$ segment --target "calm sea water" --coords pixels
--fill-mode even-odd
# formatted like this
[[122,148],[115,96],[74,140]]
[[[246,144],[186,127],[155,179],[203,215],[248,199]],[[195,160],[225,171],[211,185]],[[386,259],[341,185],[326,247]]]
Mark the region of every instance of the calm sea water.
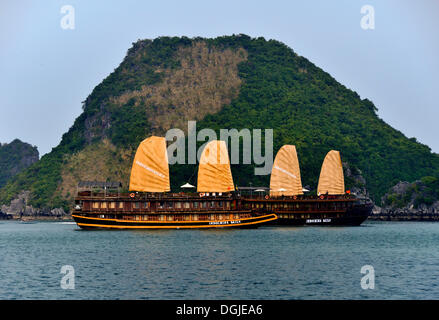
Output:
[[[24,223],[13,221],[2,221],[0,225],[0,299],[7,299],[439,299],[439,223],[405,223],[367,222],[359,227],[265,227],[253,230],[215,230],[121,231],[82,231],[73,223],[47,222]],[[73,265],[75,273],[75,290],[61,289],[60,281],[63,276],[60,272],[63,265]],[[360,271],[363,265],[372,265],[375,271],[375,288],[367,290],[361,288],[360,282],[363,275]]]

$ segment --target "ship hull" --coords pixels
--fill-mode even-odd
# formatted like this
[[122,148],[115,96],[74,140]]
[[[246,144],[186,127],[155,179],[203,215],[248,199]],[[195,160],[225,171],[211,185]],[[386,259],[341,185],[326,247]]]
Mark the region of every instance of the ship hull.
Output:
[[261,225],[269,223],[277,219],[276,214],[269,214],[260,216],[245,218],[229,220],[203,221],[137,221],[118,219],[110,219],[90,217],[79,215],[71,215],[79,227],[86,229],[208,229],[231,228],[256,228]]
[[372,208],[371,206],[357,206],[359,207],[354,207],[347,211],[340,214],[335,214],[332,212],[317,212],[311,213],[305,218],[298,214],[285,214],[279,213],[279,218],[271,223],[277,225],[284,225],[301,226],[305,225],[320,226],[358,226],[362,224],[369,216],[371,214]]
[[320,216],[317,216],[312,218],[307,219],[297,218],[299,219],[285,218],[280,218],[273,222],[274,225],[281,225],[302,226],[306,225],[321,226],[358,226],[362,224],[367,218],[367,216],[363,217],[354,217],[332,218],[324,218]]
[[277,215],[278,219],[272,222],[273,225],[288,225],[299,226],[304,225],[327,226],[331,225],[338,226],[359,226],[366,220],[371,213],[374,205],[369,201],[361,201],[357,199],[348,197],[335,197],[326,199],[309,197],[300,197],[298,200],[293,197],[271,197],[261,198],[256,197],[250,198],[245,198],[244,207],[251,210],[255,213],[262,213],[267,214],[272,213]]

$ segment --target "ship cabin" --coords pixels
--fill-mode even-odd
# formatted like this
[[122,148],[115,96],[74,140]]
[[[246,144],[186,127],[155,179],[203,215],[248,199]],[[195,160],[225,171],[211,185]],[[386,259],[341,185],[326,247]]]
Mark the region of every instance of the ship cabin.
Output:
[[75,199],[75,204],[74,211],[78,214],[90,217],[143,221],[196,221],[203,220],[208,221],[236,219],[250,217],[251,210],[242,210],[242,198],[236,193],[146,193],[142,192],[120,193],[120,183],[108,182],[80,182],[78,186],[79,190]]
[[286,196],[274,197],[263,197],[254,195],[252,196],[244,196],[243,207],[244,208],[256,213],[263,212],[267,214],[270,213],[276,213],[281,218],[291,219],[296,218],[307,219],[312,217],[317,213],[322,213],[324,218],[328,217],[339,218],[350,209],[359,204],[360,200],[352,197],[339,196],[341,197],[328,196],[327,198],[322,199],[316,196],[290,197]]
[[243,200],[243,208],[251,211],[257,214],[262,212],[266,214],[275,213],[279,218],[279,223],[286,220],[327,219],[341,219],[354,212],[363,214],[363,209],[370,199],[359,199],[344,190],[344,179],[341,159],[339,151],[332,150],[326,155],[322,167],[317,190],[317,195],[308,195],[309,190],[302,187],[300,168],[296,149],[294,145],[284,145],[278,152],[275,158],[270,178],[270,187],[239,187]]

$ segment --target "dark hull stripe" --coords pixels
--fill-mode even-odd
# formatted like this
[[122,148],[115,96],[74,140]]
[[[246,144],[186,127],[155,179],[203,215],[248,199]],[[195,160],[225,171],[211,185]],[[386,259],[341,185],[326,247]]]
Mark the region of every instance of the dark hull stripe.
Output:
[[310,225],[326,226],[330,225],[337,226],[358,226],[366,220],[367,216],[365,217],[354,217],[332,218],[320,218],[298,219],[280,218],[273,222],[273,224],[278,225],[293,225],[297,226]]
[[331,216],[332,212],[327,212],[313,213],[307,218],[303,218],[300,216],[296,216],[292,213],[292,217],[286,218],[282,217],[282,212],[274,212],[280,216],[277,220],[272,222],[272,224],[281,225],[335,225],[340,226],[344,225],[351,226],[357,226],[364,222],[372,212],[372,206],[369,207],[355,207],[348,210],[338,217]]
[[274,214],[267,215],[256,217],[232,220],[214,221],[175,221],[171,222],[165,221],[132,221],[116,219],[111,219],[93,218],[75,215],[72,216],[79,227],[86,228],[115,228],[119,229],[124,228],[132,229],[177,228],[203,228],[248,227],[256,227],[264,223],[274,221],[278,217]]

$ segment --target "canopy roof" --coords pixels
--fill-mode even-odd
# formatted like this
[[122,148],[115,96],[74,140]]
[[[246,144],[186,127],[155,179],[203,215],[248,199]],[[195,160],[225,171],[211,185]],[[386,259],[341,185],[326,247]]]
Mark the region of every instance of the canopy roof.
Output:
[[138,148],[133,162],[130,179],[129,191],[154,192],[163,192],[170,191],[169,169],[165,138],[161,137],[151,136],[141,142]]
[[270,179],[270,195],[275,196],[285,195],[289,196],[296,195],[303,195],[300,172],[299,163],[295,146],[293,145],[284,145],[278,152],[275,158]]
[[230,167],[230,164],[227,147],[224,141],[217,140],[213,140],[206,145],[201,155],[198,173],[197,192],[227,192],[234,191],[234,185]]
[[188,183],[187,183],[183,185],[179,188],[194,188],[196,187]]
[[344,181],[344,177],[341,159],[339,151],[331,150],[326,156],[323,163],[321,170],[317,191],[319,196],[321,194],[337,195],[344,194],[345,190]]

